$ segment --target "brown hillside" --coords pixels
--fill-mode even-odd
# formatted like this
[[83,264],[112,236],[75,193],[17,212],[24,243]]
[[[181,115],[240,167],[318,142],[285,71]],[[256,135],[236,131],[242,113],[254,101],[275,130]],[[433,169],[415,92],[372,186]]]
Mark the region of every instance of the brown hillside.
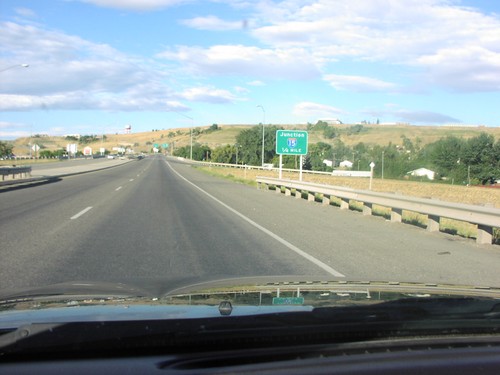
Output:
[[[500,128],[482,127],[415,126],[407,125],[363,125],[363,131],[357,134],[348,135],[346,130],[352,125],[331,125],[340,130],[339,138],[346,144],[351,146],[361,142],[372,145],[402,144],[402,136],[408,137],[413,143],[419,141],[422,146],[447,136],[455,136],[465,138],[471,138],[483,132],[493,135],[496,139],[500,139]],[[88,145],[97,152],[100,146],[110,150],[114,147],[122,145],[131,146],[138,152],[149,152],[155,143],[162,144],[166,143],[176,147],[184,146],[190,144],[190,128],[176,128],[156,131],[126,134],[106,134],[107,139],[102,142],[98,141]],[[194,128],[204,131],[193,138],[193,141],[207,145],[212,148],[227,144],[235,144],[237,135],[243,130],[256,125],[221,125],[217,131],[208,132],[209,126]],[[14,141],[14,154],[19,155],[29,155],[28,143],[38,143],[42,148],[53,150],[65,148],[68,143],[74,143],[62,137],[51,137],[25,138],[20,138]],[[310,143],[323,142],[332,143],[334,140],[326,140],[323,136],[321,131],[310,131],[309,136]],[[280,125],[286,128],[293,129],[306,129],[306,125]],[[84,145],[79,145],[79,149],[83,149]]]

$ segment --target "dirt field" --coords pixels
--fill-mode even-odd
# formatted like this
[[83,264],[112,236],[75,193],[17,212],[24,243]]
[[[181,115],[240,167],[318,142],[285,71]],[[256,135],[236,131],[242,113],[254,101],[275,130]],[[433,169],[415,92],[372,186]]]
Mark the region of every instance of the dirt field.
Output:
[[[495,207],[500,208],[500,188],[472,187],[453,185],[449,185],[434,183],[380,179],[373,179],[372,186],[373,191],[394,193],[411,196],[426,198],[438,199],[444,201],[478,205]],[[326,175],[318,175],[303,173],[303,181],[367,190],[369,187],[369,178],[362,178],[335,177]],[[243,179],[251,181],[255,181],[257,176],[278,177],[278,173],[273,171],[249,170],[245,171],[240,169],[232,168],[211,168],[212,171],[222,175],[231,175],[237,178]],[[294,179],[298,180],[298,173],[289,173],[283,172],[283,178],[288,179]]]

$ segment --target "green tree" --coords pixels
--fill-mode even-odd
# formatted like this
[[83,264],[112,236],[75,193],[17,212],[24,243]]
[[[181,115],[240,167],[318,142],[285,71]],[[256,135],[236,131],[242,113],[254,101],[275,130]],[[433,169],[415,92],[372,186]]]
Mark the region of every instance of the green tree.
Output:
[[0,141],[0,156],[7,156],[12,154],[13,150],[13,145],[9,143],[2,141]]
[[222,163],[228,163],[235,164],[236,162],[236,147],[233,145],[223,145],[225,146],[218,147],[213,150],[211,154],[211,159],[213,162]]
[[357,125],[350,126],[346,131],[347,134],[350,135],[357,134],[361,133],[364,129],[363,125],[359,124],[355,124]]
[[494,183],[494,181],[500,177],[500,146],[498,141],[495,145],[494,137],[486,133],[482,133],[478,136],[467,140],[464,148],[463,157],[463,162],[470,170],[470,176],[478,181],[482,184]]
[[334,142],[333,146],[332,155],[332,159],[334,159],[336,165],[341,161],[345,159],[351,159],[353,153],[352,149],[345,145],[340,139],[336,139]]
[[333,151],[332,153],[333,149],[331,145],[323,142],[318,142],[318,143],[310,145],[308,149],[309,161],[312,170],[321,171],[325,171],[329,168],[322,162],[326,159],[332,160]]
[[327,139],[332,139],[336,137],[337,135],[337,130],[333,127],[329,126],[325,128],[324,127],[323,133],[323,137]]
[[[198,143],[194,143],[192,148],[192,152],[193,160],[202,161],[210,159],[211,153],[211,149],[206,145],[202,145]],[[176,156],[187,158],[190,158],[191,150],[191,145],[180,147],[175,149],[174,154]]]
[[464,163],[464,151],[466,144],[464,140],[453,136],[449,136],[428,145],[424,150],[424,154],[439,175],[446,177],[454,181],[460,181],[465,182],[467,178],[467,168]]
[[[260,126],[255,126],[250,129],[246,129],[239,133],[236,139],[237,144],[241,145],[240,157],[239,158],[243,164],[254,165],[261,165],[262,159],[262,125]],[[264,163],[268,163],[272,161],[275,155],[276,130],[280,130],[281,128],[269,125],[264,127]]]

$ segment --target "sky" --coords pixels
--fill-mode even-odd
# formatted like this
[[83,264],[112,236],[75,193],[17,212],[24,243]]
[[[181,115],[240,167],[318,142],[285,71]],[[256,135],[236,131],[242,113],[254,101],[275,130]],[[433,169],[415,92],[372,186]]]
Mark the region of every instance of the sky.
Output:
[[32,134],[51,135],[120,133],[130,124],[133,132],[217,124],[302,124],[337,118],[344,123],[375,122],[420,125],[467,125],[500,126],[500,2],[491,0],[254,0],[31,0],[0,0],[0,139],[11,139]]

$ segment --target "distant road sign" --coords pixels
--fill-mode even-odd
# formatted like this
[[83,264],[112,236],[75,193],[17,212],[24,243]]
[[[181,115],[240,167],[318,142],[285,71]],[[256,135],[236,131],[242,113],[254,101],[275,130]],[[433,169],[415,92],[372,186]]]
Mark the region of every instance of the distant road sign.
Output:
[[274,305],[300,305],[304,304],[304,298],[302,297],[274,297],[272,303]]
[[283,155],[306,155],[308,151],[308,131],[286,130],[276,130],[276,153]]

